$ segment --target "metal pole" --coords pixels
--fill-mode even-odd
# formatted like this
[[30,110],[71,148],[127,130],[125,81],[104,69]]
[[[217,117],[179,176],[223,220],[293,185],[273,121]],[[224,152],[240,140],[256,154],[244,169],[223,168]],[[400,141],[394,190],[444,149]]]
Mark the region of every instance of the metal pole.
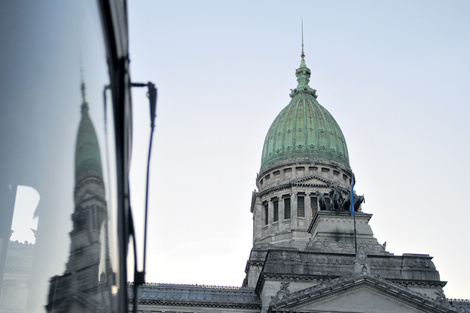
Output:
[[353,194],[355,182],[355,177],[353,173],[351,179],[350,199],[350,210],[353,217],[354,223],[354,233],[355,251],[355,255],[357,258],[357,238],[356,225],[356,221],[354,209],[354,194]]
[[354,219],[354,233],[355,249],[355,255],[357,258],[357,240],[356,225],[356,221],[355,214],[353,215]]

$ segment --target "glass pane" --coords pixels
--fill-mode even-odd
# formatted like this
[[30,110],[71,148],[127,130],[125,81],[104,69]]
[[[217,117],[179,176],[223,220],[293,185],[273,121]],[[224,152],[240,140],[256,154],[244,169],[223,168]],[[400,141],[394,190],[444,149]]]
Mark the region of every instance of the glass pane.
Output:
[[285,198],[284,201],[284,219],[290,219],[291,213],[291,207],[290,198]]
[[109,83],[103,35],[98,9],[94,1],[6,1],[0,2],[0,67],[0,198],[0,311],[5,312],[80,312],[117,311],[114,304],[118,290],[118,271],[116,241],[116,186],[114,140],[112,115],[108,106],[106,139],[105,108],[103,101],[103,90]]
[[304,197],[302,196],[298,196],[297,201],[298,201],[297,205],[298,204],[297,216],[300,217],[305,217],[305,208]]
[[264,205],[264,209],[265,213],[264,215],[265,221],[265,225],[267,225],[269,220],[269,210],[268,205],[266,202]]
[[278,218],[279,210],[278,202],[277,200],[273,202],[273,221],[276,222],[278,221],[279,217]]

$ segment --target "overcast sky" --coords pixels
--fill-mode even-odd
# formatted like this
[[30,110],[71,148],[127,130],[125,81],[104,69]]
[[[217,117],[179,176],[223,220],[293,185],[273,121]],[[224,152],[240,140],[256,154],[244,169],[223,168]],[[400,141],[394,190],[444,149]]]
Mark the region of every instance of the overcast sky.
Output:
[[[344,133],[348,146],[351,166],[357,178],[356,191],[366,196],[363,211],[374,214],[370,224],[380,243],[387,242],[387,250],[398,255],[405,253],[430,253],[443,281],[449,281],[444,290],[450,298],[470,298],[470,226],[470,151],[468,136],[470,132],[470,1],[155,1],[129,0],[130,51],[132,77],[134,82],[154,81],[159,91],[157,125],[152,163],[147,270],[147,282],[227,285],[240,286],[252,243],[251,195],[259,169],[264,138],[273,119],[289,101],[289,90],[296,87],[295,70],[300,64],[300,24],[303,16],[306,62],[312,73],[310,86],[318,91],[318,101],[332,113]],[[142,219],[146,159],[149,131],[148,104],[143,88],[134,92],[134,145],[132,171],[133,205],[138,225]]]

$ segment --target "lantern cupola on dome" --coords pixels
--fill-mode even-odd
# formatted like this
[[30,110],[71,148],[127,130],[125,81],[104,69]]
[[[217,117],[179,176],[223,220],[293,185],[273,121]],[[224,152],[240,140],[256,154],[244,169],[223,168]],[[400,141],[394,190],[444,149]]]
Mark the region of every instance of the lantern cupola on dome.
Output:
[[350,170],[347,146],[344,136],[339,126],[333,117],[323,106],[318,103],[316,91],[309,86],[311,72],[305,62],[304,45],[302,36],[302,49],[300,66],[296,71],[298,86],[290,92],[291,101],[277,116],[269,129],[264,142],[260,174],[279,166],[294,163],[299,163],[325,162],[340,166],[346,170]]

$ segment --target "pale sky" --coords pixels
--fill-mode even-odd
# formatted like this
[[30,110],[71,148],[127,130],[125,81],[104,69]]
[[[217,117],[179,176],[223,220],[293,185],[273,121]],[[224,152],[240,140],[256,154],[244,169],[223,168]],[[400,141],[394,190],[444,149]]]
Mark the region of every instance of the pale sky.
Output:
[[[252,244],[251,196],[259,169],[264,138],[273,119],[289,101],[289,90],[296,87],[295,70],[300,64],[300,22],[303,17],[306,61],[312,72],[310,87],[317,89],[318,101],[331,112],[342,129],[348,145],[351,166],[357,178],[356,192],[365,196],[364,212],[374,214],[370,224],[380,243],[387,242],[387,250],[397,255],[404,253],[430,253],[443,281],[449,281],[444,290],[449,298],[470,298],[470,244],[470,204],[470,148],[467,141],[470,130],[470,1],[157,1],[131,0],[129,4],[129,14],[131,73],[134,82],[154,81],[159,91],[156,129],[151,169],[151,184],[147,270],[147,282],[206,284],[240,286],[245,275],[244,270]],[[142,218],[146,161],[149,130],[148,103],[143,89],[134,89],[134,144],[132,174],[133,206],[138,226]]]

